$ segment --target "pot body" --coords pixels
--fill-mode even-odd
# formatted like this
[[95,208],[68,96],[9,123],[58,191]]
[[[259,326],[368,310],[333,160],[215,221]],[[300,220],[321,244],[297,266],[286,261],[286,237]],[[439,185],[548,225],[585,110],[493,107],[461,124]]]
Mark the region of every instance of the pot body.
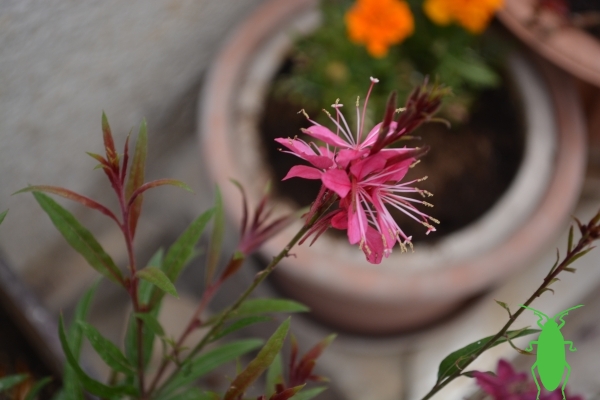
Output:
[[538,0],[506,0],[504,8],[499,11],[498,16],[502,23],[520,39],[543,57],[577,77],[600,88],[600,40],[582,29],[577,28],[568,24],[560,17],[549,12],[542,12],[536,24],[531,23],[534,13],[534,6]]
[[[414,253],[402,254],[397,250],[380,265],[370,265],[365,261],[363,252],[344,241],[323,235],[311,248],[305,245],[294,248],[294,256],[282,261],[275,274],[279,286],[289,295],[307,304],[318,318],[349,331],[371,334],[385,334],[418,327],[430,322],[460,305],[463,301],[525,266],[543,251],[563,228],[579,196],[585,163],[584,124],[574,83],[567,75],[540,60],[533,61],[517,55],[508,62],[511,78],[523,106],[526,129],[525,153],[519,172],[501,199],[478,221],[430,246],[419,245]],[[308,33],[319,24],[314,0],[269,0],[245,20],[232,35],[216,58],[208,75],[200,106],[199,123],[203,156],[212,177],[221,187],[225,204],[232,221],[241,221],[241,202],[239,194],[227,180],[233,177],[244,185],[252,202],[256,204],[269,177],[258,137],[258,122],[269,85],[293,42],[295,35]],[[299,221],[263,246],[262,252],[268,259],[279,252],[303,224]],[[282,212],[292,210],[292,205],[282,202],[279,206]]]

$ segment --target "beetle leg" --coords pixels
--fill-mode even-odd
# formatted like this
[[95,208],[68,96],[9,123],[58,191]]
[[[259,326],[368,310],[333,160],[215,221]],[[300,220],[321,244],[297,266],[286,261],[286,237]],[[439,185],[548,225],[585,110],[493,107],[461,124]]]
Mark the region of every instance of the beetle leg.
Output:
[[571,341],[565,341],[564,344],[568,344],[570,345],[569,350],[573,352],[577,351],[577,349],[573,347],[573,342]]
[[567,369],[567,374],[564,380],[562,387],[563,400],[566,400],[565,392],[565,388],[567,384],[571,372],[571,368],[569,364],[567,363],[565,363],[565,365]]
[[531,372],[533,376],[534,380],[535,383],[538,390],[536,400],[539,400],[541,390],[540,387],[537,377],[535,373],[535,369],[537,365],[537,361],[535,362],[531,368]]
[[538,341],[532,341],[528,344],[530,345],[524,350],[527,351],[533,351],[533,344],[538,344]]

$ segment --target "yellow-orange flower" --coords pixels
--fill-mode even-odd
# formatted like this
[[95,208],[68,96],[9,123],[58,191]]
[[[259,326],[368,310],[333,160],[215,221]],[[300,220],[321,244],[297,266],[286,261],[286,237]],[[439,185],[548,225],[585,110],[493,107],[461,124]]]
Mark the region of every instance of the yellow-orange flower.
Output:
[[414,27],[414,21],[413,16],[407,3],[402,0],[357,0],[353,7],[346,13],[345,20],[347,25],[349,38],[356,43],[365,45],[369,54],[375,57],[380,58],[386,55],[390,46],[401,42],[413,33]]
[[425,0],[423,7],[425,14],[435,23],[439,25],[447,25],[452,22],[456,22],[472,33],[477,34],[483,32],[489,23],[495,12],[503,6],[503,0]]

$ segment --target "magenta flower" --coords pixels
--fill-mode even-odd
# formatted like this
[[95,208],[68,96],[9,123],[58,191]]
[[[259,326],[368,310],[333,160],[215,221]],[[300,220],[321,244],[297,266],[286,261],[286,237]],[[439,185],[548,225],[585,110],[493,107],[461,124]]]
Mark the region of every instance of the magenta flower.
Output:
[[[538,389],[528,373],[517,373],[509,362],[505,360],[501,359],[498,364],[496,374],[475,371],[473,374],[478,384],[483,391],[491,395],[494,400],[537,400]],[[563,396],[560,387],[554,391],[549,393],[543,389],[538,400],[562,400]],[[565,389],[565,400],[583,400],[582,396],[569,396]]]
[[[313,166],[298,165],[291,168],[284,180],[295,177],[321,180],[323,189],[314,205],[310,215],[319,207],[321,198],[327,198],[327,192],[336,194],[339,200],[337,209],[327,214],[315,223],[305,238],[316,232],[315,239],[329,227],[346,230],[350,244],[358,244],[370,263],[380,263],[383,257],[388,257],[395,243],[399,243],[402,251],[406,251],[407,244],[412,247],[411,238],[398,225],[389,212],[388,207],[394,208],[423,224],[427,229],[427,233],[436,230],[429,222],[439,223],[437,220],[418,210],[414,204],[432,206],[428,202],[408,196],[414,193],[426,198],[432,194],[417,188],[414,184],[426,178],[401,183],[412,164],[427,152],[428,148],[387,148],[428,119],[438,109],[442,92],[437,88],[430,92],[420,87],[410,96],[406,108],[395,110],[395,95],[391,96],[384,119],[365,135],[364,130],[365,113],[370,93],[377,80],[371,77],[371,84],[361,114],[358,99],[356,104],[357,116],[356,134],[354,135],[340,110],[343,105],[337,101],[331,106],[335,109],[336,117],[327,114],[336,127],[336,133],[308,118],[313,125],[303,132],[326,145],[324,147],[297,138],[275,139],[287,148],[288,152],[308,162]],[[402,111],[397,121],[393,120],[394,113]]]

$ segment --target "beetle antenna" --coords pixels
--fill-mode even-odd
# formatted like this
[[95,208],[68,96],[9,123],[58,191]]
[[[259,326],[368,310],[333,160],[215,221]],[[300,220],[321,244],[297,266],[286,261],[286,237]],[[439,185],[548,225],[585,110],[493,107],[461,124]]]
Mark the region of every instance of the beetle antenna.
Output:
[[543,329],[543,325],[541,323],[544,316],[548,321],[550,318],[548,316],[540,311],[524,305],[521,305],[519,306],[532,311],[533,311],[535,315],[539,317],[538,321],[537,322],[538,326]]
[[582,307],[584,305],[578,305],[576,306],[562,311],[558,313],[552,318],[553,320],[558,317],[561,322],[561,323],[558,328],[559,329],[563,327],[565,323],[564,319],[563,319],[568,313],[570,311],[574,309]]

